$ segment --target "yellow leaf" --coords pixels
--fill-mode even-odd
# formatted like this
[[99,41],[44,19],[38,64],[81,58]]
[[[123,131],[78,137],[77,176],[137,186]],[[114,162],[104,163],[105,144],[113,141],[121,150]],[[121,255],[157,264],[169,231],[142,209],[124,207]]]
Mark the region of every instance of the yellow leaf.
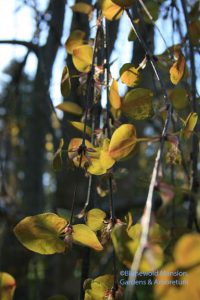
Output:
[[130,63],[125,63],[120,70],[120,77],[121,81],[129,87],[133,87],[137,85],[138,84],[140,75],[138,69],[137,69]]
[[16,282],[12,275],[11,275],[8,273],[4,272],[0,272],[0,299],[3,300],[12,300],[13,298],[16,286]]
[[87,280],[84,282],[85,296],[84,300],[92,300],[109,299],[108,297],[108,293],[112,294],[111,288],[113,287],[114,281],[114,276],[112,275],[105,275],[97,277],[93,280]]
[[86,33],[80,30],[76,30],[72,32],[67,40],[65,44],[65,47],[68,53],[71,54],[73,53],[73,51],[75,48],[84,44],[84,39],[86,35]]
[[56,106],[56,108],[61,110],[62,111],[76,115],[81,116],[83,113],[83,111],[81,107],[77,104],[73,102],[67,101],[64,102]]
[[185,127],[183,131],[184,136],[186,139],[190,138],[191,135],[197,123],[198,119],[198,115],[197,113],[193,113],[191,112],[188,116],[185,122]]
[[172,104],[175,109],[180,110],[185,109],[188,105],[189,104],[188,99],[187,93],[185,89],[181,88],[175,88],[170,90],[169,91],[169,97]]
[[62,138],[60,141],[59,147],[55,154],[54,153],[53,163],[53,167],[55,171],[57,171],[61,169],[62,163],[62,154],[61,154],[63,146],[64,146],[64,141]]
[[111,105],[115,110],[120,109],[121,105],[121,101],[118,90],[118,83],[114,78],[113,81],[111,85],[110,90],[109,98]]
[[135,0],[113,0],[111,1],[118,5],[124,8],[125,8],[129,7],[133,5]]
[[186,234],[180,238],[177,243],[174,250],[174,257],[176,265],[181,268],[186,268],[191,267],[198,263],[200,263],[200,234]]
[[112,136],[109,147],[109,153],[111,157],[117,161],[127,156],[133,149],[134,148],[137,141],[135,127],[131,124],[124,124],[115,130],[115,131]]
[[87,170],[90,174],[97,175],[102,175],[106,173],[108,169],[109,169],[114,165],[115,161],[111,156],[109,153],[108,149],[109,149],[110,140],[108,139],[104,139],[102,148],[97,149],[99,156],[95,158],[95,157],[91,159],[91,164],[88,168]]
[[138,88],[137,89],[133,89],[128,92],[125,96],[125,98],[123,102],[122,103],[122,112],[125,116],[135,120],[143,120],[147,118],[151,117],[153,109],[152,104],[152,98],[153,94],[150,89]]
[[97,231],[101,229],[103,225],[103,222],[106,216],[106,213],[100,209],[90,209],[92,210],[88,211],[87,215],[86,219],[87,218],[86,224],[94,231]]
[[171,82],[175,85],[177,85],[183,77],[185,71],[185,67],[186,63],[185,58],[181,51],[182,50],[175,50],[174,54],[175,56],[176,61],[174,62],[169,71],[170,73],[170,78]]
[[61,92],[63,97],[68,97],[69,93],[70,95],[71,89],[71,83],[69,73],[68,67],[66,65],[63,70],[61,81]]
[[77,47],[74,49],[73,50],[72,57],[73,63],[76,69],[81,72],[87,73],[90,71],[92,62],[93,54],[93,49],[91,46],[87,45],[82,45],[78,47]]
[[23,246],[32,251],[42,254],[51,254],[64,252],[65,248],[65,243],[60,237],[63,231],[67,224],[67,221],[53,213],[45,213],[37,215],[26,217],[17,224],[14,229],[14,232],[17,238],[23,245]]
[[[80,131],[83,132],[84,130],[84,123],[73,121],[68,122],[75,128]],[[90,137],[92,134],[92,129],[88,126],[86,126],[86,135],[87,133]]]
[[103,16],[110,21],[119,19],[123,12],[123,9],[119,6],[114,3],[110,0],[100,0],[100,8],[101,6]]
[[99,251],[103,250],[103,248],[96,235],[87,225],[82,224],[78,224],[73,226],[73,233],[72,231],[73,242],[76,243],[93,248],[94,250]]
[[72,11],[74,12],[87,14],[87,15],[91,14],[91,13],[93,10],[93,6],[83,2],[79,2],[75,4],[76,5],[71,6]]

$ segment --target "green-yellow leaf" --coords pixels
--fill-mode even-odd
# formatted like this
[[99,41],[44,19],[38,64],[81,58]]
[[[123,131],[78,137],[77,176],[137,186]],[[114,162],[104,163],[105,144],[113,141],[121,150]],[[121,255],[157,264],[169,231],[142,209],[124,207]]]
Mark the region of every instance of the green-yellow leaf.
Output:
[[67,101],[64,102],[56,106],[56,108],[64,112],[65,112],[79,116],[81,116],[83,113],[83,111],[81,107],[77,104],[73,102]]
[[117,161],[127,156],[133,149],[134,148],[137,141],[135,127],[131,124],[124,124],[115,130],[115,131],[112,136],[109,147],[109,153],[111,157]]
[[90,71],[92,63],[93,53],[93,49],[91,46],[87,45],[82,45],[78,47],[77,47],[74,49],[73,50],[72,57],[73,63],[76,69],[81,72],[86,73],[87,73]]
[[93,280],[91,280],[88,282],[84,283],[85,289],[85,296],[84,300],[102,300],[108,298],[108,292],[111,296],[112,292],[111,290],[112,288],[114,283],[114,279],[113,275],[105,275],[97,277]]
[[87,225],[82,224],[78,224],[73,226],[73,233],[72,231],[73,242],[76,243],[92,248],[97,251],[99,251],[103,250],[103,247],[99,241],[96,235]]
[[[75,128],[80,131],[83,132],[84,130],[84,123],[73,121],[68,122]],[[86,126],[86,135],[87,133],[90,137],[92,134],[92,129],[88,126]]]
[[135,68],[133,64],[129,63],[125,63],[120,70],[120,77],[121,81],[129,87],[133,87],[137,85],[139,81],[140,77],[140,73],[139,73],[138,69]]
[[65,248],[65,243],[60,237],[63,231],[67,224],[67,221],[53,213],[45,213],[37,215],[33,216],[30,216],[23,219],[14,227],[14,232],[18,240],[28,249],[41,254],[51,254],[64,252]]
[[200,263],[200,234],[196,234],[195,233],[191,234],[186,234],[179,239],[175,247],[174,252],[174,257],[176,265],[180,268],[188,268],[193,266],[196,264]]
[[119,19],[123,12],[123,9],[119,6],[114,3],[110,0],[99,0],[100,6],[101,7],[103,16],[110,21]]
[[75,4],[76,5],[71,6],[71,8],[73,12],[82,13],[89,15],[90,15],[93,10],[93,6],[88,4],[84,2],[79,2]]
[[186,139],[190,138],[191,135],[193,131],[194,130],[198,120],[198,115],[197,113],[193,113],[191,112],[188,116],[185,122],[185,127],[183,131],[184,136]]
[[70,78],[69,71],[67,66],[65,66],[63,70],[61,81],[61,92],[63,97],[68,97],[71,91],[71,83]]
[[118,82],[114,79],[113,79],[110,89],[109,99],[112,107],[116,110],[120,109],[121,105],[121,101],[118,90]]
[[62,138],[60,141],[59,147],[55,154],[54,153],[53,163],[53,167],[55,171],[57,171],[61,169],[62,165],[62,149],[64,145],[64,141]]
[[84,39],[86,35],[86,33],[80,30],[74,30],[70,35],[65,44],[65,47],[68,53],[71,54],[73,53],[73,51],[75,48],[84,44]]
[[125,98],[123,102],[122,103],[122,111],[125,116],[134,120],[143,120],[152,116],[153,107],[152,106],[152,98],[153,94],[151,90],[142,88],[136,88],[138,89],[133,89],[128,92],[125,96]]
[[169,71],[170,73],[170,78],[171,82],[175,85],[177,85],[183,77],[184,76],[185,68],[186,63],[185,58],[180,49],[174,51],[174,55],[176,60],[171,67]]
[[169,91],[169,97],[171,101],[174,108],[178,110],[180,110],[185,109],[188,105],[189,104],[186,90],[182,88],[174,88]]
[[86,223],[93,231],[97,231],[101,229],[103,225],[103,222],[106,216],[106,213],[100,209],[91,209],[87,214],[87,219]]
[[0,299],[3,300],[12,300],[13,298],[16,286],[16,282],[12,275],[11,275],[8,273],[4,272],[0,272]]

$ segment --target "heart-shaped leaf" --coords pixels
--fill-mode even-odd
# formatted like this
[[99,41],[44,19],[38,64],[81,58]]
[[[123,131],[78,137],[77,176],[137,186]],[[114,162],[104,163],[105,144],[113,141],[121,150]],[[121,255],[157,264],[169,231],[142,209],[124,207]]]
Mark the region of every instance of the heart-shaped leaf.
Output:
[[143,120],[148,118],[151,117],[153,108],[152,105],[152,98],[153,94],[150,89],[138,88],[137,89],[133,89],[128,92],[125,96],[125,98],[123,102],[122,103],[122,111],[125,116],[134,120]]
[[37,215],[33,216],[30,216],[23,219],[14,227],[14,232],[18,240],[28,249],[41,254],[51,254],[64,252],[65,248],[65,243],[60,237],[63,231],[67,224],[67,221],[53,213],[45,213]]
[[93,231],[97,231],[101,229],[103,225],[103,222],[106,216],[106,213],[100,209],[91,209],[87,214],[87,219],[86,223]]
[[119,19],[123,12],[123,9],[119,6],[114,3],[110,0],[100,0],[100,8],[101,6],[103,16],[110,21]]
[[103,248],[96,235],[87,225],[83,224],[78,224],[73,226],[73,233],[72,231],[73,242],[79,244],[92,248],[97,251],[99,251],[103,250]]

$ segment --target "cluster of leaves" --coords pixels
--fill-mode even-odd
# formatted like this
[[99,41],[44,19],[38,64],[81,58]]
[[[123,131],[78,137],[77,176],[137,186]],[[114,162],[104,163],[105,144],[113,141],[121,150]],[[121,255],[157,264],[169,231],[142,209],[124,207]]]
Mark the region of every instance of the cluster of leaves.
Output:
[[[82,133],[82,138],[76,137],[72,138],[67,147],[67,152],[62,138],[59,147],[55,154],[53,164],[55,170],[59,170],[62,166],[62,154],[68,152],[68,158],[76,168],[83,168],[86,174],[99,176],[112,174],[113,165],[126,158],[130,158],[137,143],[142,142],[156,142],[160,141],[161,136],[146,138],[138,138],[137,135],[135,122],[158,117],[161,122],[166,121],[167,108],[165,103],[150,89],[139,87],[143,74],[143,70],[150,61],[147,55],[138,67],[129,63],[124,64],[119,71],[119,75],[121,82],[131,89],[121,98],[118,89],[118,81],[111,76],[109,88],[102,78],[106,67],[95,65],[96,45],[91,42],[85,40],[86,34],[81,30],[75,30],[70,35],[65,44],[68,55],[71,55],[77,74],[71,74],[67,66],[64,67],[61,80],[61,92],[65,100],[71,93],[71,82],[74,77],[79,77],[81,95],[87,98],[87,89],[91,87],[88,78],[92,78],[98,96],[94,98],[94,103],[100,101],[101,90],[105,87],[109,89],[108,99],[110,108],[108,121],[111,134],[109,138],[104,125],[94,130],[88,124],[93,109],[86,104],[85,110],[75,102],[65,101],[56,107],[64,112],[80,117],[80,121],[70,121],[71,125]],[[42,254],[62,253],[70,249],[74,243],[89,247],[97,251],[104,251],[107,243],[112,242],[116,254],[120,262],[127,268],[131,268],[132,262],[139,245],[143,226],[139,223],[133,225],[131,214],[129,213],[124,223],[118,219],[107,218],[105,211],[95,208],[83,214],[85,224],[71,224],[71,221],[53,213],[45,213],[24,218],[14,227],[14,232],[19,241],[29,250]],[[167,93],[174,110],[173,116],[179,130],[166,134],[165,141],[167,146],[166,161],[169,165],[181,164],[182,157],[179,147],[180,141],[185,144],[193,134],[198,120],[197,112],[187,112],[190,98],[189,88],[187,82],[188,77],[183,47],[184,45],[179,44],[167,49],[167,51],[158,57],[158,66],[167,76],[167,82],[179,87],[169,89]],[[196,278],[199,274],[199,253],[199,234],[183,236],[176,245],[174,252],[174,261],[163,268],[169,271],[173,271],[179,268],[188,270],[186,277],[194,283],[191,290],[185,286],[181,288],[170,286],[156,286],[155,295],[158,299],[187,299],[195,294],[198,288]],[[139,270],[147,272],[157,270],[166,262],[165,253],[170,238],[168,232],[160,225],[153,220],[149,227],[148,241],[140,263]],[[122,292],[121,287],[115,285],[114,275],[102,275],[95,279],[87,280],[84,285],[86,300],[95,299],[120,299]],[[116,20],[134,4],[134,0],[100,0],[98,4],[102,12],[97,22],[97,28],[102,27],[102,17],[111,20]],[[161,175],[157,181],[157,187],[164,204],[171,202],[175,195],[174,187],[166,183]],[[95,6],[79,2],[72,7],[72,11],[87,14],[90,19]],[[194,7],[191,12],[190,35],[195,35],[199,27],[199,22],[196,18]],[[158,14],[159,6],[157,2],[147,1],[146,6],[155,18]],[[131,32],[128,37],[131,42],[136,36]],[[126,124],[121,124],[122,116],[128,120]],[[169,59],[169,53],[173,54]],[[139,21],[134,20],[136,25]]]

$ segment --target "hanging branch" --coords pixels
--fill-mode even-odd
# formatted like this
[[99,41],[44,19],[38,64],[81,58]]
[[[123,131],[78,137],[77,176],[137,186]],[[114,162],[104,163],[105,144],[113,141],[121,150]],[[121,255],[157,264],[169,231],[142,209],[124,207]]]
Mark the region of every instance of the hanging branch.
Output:
[[[104,40],[105,58],[105,62],[104,66],[105,70],[106,96],[107,100],[106,107],[106,124],[107,136],[110,140],[111,136],[110,121],[110,114],[109,93],[109,79],[110,75],[109,54],[109,35],[108,26],[108,22],[105,18],[105,32],[104,36],[105,36]],[[115,224],[115,210],[113,194],[112,178],[112,174],[110,172],[108,180],[109,190],[109,198],[110,214],[110,218],[112,226],[116,225]],[[112,295],[115,299],[115,293],[117,289],[118,284],[117,283],[117,276],[116,259],[116,255],[113,247],[112,253],[113,267],[113,269],[114,281],[112,289]]]
[[[190,204],[189,205],[188,226],[189,229],[192,229],[194,222],[198,232],[200,232],[200,229],[198,225],[196,213],[196,203],[195,196],[193,196],[193,192],[195,195],[198,191],[199,186],[198,179],[198,170],[197,166],[198,162],[199,146],[199,142],[197,134],[193,134],[192,137],[192,149],[191,156],[192,172],[190,180],[190,185],[191,195],[189,199]],[[189,21],[187,9],[186,5],[185,0],[181,0],[181,4],[183,9],[184,16],[187,30],[187,36],[189,44],[189,57],[190,61],[191,77],[191,91],[192,99],[191,104],[192,112],[193,112],[197,113],[196,94],[196,70],[195,65],[194,50],[189,34]]]
[[[136,29],[134,24],[130,13],[128,9],[126,9],[127,15],[131,23],[133,29],[141,45],[145,51],[147,56],[151,63],[151,65],[158,81],[159,81],[163,94],[164,99],[166,106],[167,112],[167,116],[165,122],[160,140],[160,145],[156,156],[155,161],[148,192],[146,203],[142,220],[142,231],[140,241],[133,260],[128,281],[133,282],[136,278],[137,274],[144,251],[147,246],[148,242],[148,238],[150,227],[151,217],[152,211],[154,190],[155,188],[160,166],[162,162],[164,149],[164,145],[167,137],[167,133],[169,128],[173,110],[163,83],[161,77],[160,79],[159,73],[157,69],[156,62],[154,56],[148,47],[140,34]],[[135,285],[128,285],[126,289],[125,298],[127,300],[131,300],[135,289]]]

